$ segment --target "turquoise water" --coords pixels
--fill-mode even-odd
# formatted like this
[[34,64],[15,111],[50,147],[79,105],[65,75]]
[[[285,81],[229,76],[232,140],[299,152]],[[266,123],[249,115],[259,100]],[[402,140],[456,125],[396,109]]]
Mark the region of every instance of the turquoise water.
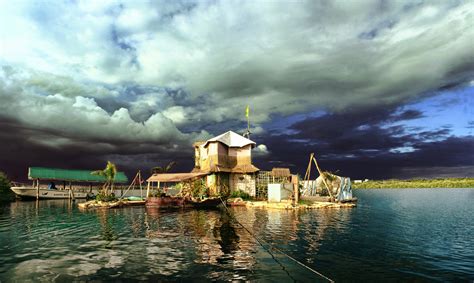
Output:
[[[325,281],[276,251],[270,253],[224,211],[185,210],[163,211],[141,207],[107,210],[80,211],[75,204],[64,199],[0,204],[0,282],[73,281],[157,280],[170,281],[247,280],[270,281]],[[231,212],[242,224],[259,238],[275,246],[314,269],[337,281],[394,281],[405,280],[428,281],[472,281],[474,277],[474,189],[404,189],[400,190],[358,190],[359,204],[356,209],[333,209],[306,211],[290,211],[235,208]]]

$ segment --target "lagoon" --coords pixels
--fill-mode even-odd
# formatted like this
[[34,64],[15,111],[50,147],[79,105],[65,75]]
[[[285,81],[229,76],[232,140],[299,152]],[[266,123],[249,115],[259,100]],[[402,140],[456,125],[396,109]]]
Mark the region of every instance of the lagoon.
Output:
[[336,281],[393,281],[406,280],[429,281],[472,281],[474,277],[474,189],[373,189],[354,191],[359,200],[358,207],[350,209],[300,210],[295,211],[255,209],[240,207],[231,209],[232,217],[223,210],[185,210],[163,211],[141,207],[132,207],[120,209],[80,211],[76,204],[65,200],[19,201],[0,205],[0,282],[60,281],[161,280],[165,281],[252,280],[286,282],[297,281],[326,281],[277,251],[268,252],[244,229],[234,221],[233,216],[258,238],[279,248],[289,255]]

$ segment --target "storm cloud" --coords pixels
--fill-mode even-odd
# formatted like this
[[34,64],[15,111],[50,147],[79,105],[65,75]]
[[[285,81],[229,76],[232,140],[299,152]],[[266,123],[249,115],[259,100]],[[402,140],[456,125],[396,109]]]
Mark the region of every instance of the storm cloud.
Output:
[[[245,127],[244,106],[251,105],[252,132],[260,145],[255,151],[256,161],[264,167],[271,165],[291,166],[300,171],[300,157],[317,148],[331,168],[343,168],[346,175],[390,177],[402,174],[396,166],[424,167],[425,154],[435,152],[430,146],[452,153],[449,148],[465,143],[465,157],[474,153],[469,144],[473,133],[459,132],[447,123],[437,122],[430,126],[408,124],[433,115],[421,109],[410,109],[403,106],[423,101],[454,89],[468,89],[467,101],[453,101],[454,105],[472,105],[472,88],[474,77],[474,58],[472,54],[474,7],[471,1],[434,2],[368,1],[338,2],[316,1],[286,2],[180,1],[127,2],[113,1],[84,1],[55,3],[23,1],[19,3],[4,3],[0,15],[0,110],[2,136],[1,169],[16,175],[29,165],[68,167],[95,167],[111,158],[129,171],[178,159],[178,170],[189,170],[192,163],[192,142],[205,139],[230,129],[241,133]],[[369,171],[389,161],[390,172],[371,173],[351,171],[354,160],[364,163]],[[445,166],[472,166],[471,161],[447,153]],[[465,110],[466,128],[472,127],[472,110]],[[276,116],[284,122],[274,128]],[[402,160],[412,160],[410,166]]]

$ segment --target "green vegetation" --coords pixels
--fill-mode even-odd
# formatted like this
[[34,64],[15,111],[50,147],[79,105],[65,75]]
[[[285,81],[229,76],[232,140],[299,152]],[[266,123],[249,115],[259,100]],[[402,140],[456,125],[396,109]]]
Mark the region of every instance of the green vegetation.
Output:
[[92,172],[91,174],[105,177],[107,181],[104,184],[101,191],[97,197],[97,198],[101,198],[102,201],[111,201],[115,199],[115,197],[113,193],[114,185],[115,178],[117,174],[117,170],[116,165],[109,161],[108,161],[106,166],[105,169]]
[[205,182],[201,179],[197,179],[192,183],[191,192],[192,196],[196,198],[201,197],[207,197],[208,193],[208,191]]
[[237,191],[233,191],[230,195],[229,198],[242,198],[244,200],[250,200],[251,198],[251,196],[247,193],[243,191],[239,190],[235,190]]
[[103,191],[100,191],[96,197],[97,202],[98,201],[107,202],[112,202],[117,200],[117,198],[114,193],[108,194],[108,195]]
[[10,189],[10,182],[7,177],[6,174],[0,171],[0,201],[11,201],[15,199],[15,195],[14,194]]
[[167,173],[171,171],[171,170],[176,164],[176,162],[174,161],[172,161],[165,166],[161,166],[153,167],[151,170],[151,174]]
[[400,180],[393,179],[387,180],[374,180],[361,183],[352,183],[352,187],[355,189],[368,189],[391,188],[474,188],[474,178],[447,178],[443,179],[422,179]]
[[303,205],[311,205],[315,202],[308,200],[299,199],[298,202],[298,204]]

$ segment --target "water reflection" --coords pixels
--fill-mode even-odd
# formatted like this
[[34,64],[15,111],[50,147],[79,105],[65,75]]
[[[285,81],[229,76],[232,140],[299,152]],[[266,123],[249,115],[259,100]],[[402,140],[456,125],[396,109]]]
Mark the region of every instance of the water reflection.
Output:
[[[474,196],[470,191],[451,190],[429,193],[418,191],[406,195],[408,191],[362,192],[359,205],[356,209],[317,210],[311,211],[248,209],[240,206],[232,209],[233,217],[223,211],[147,209],[141,206],[119,209],[79,211],[74,203],[64,200],[17,202],[0,206],[0,281],[91,281],[112,280],[123,281],[136,280],[191,281],[196,279],[223,280],[313,281],[318,279],[310,272],[273,250],[274,257],[257,242],[252,234],[324,274],[338,281],[357,279],[376,282],[381,276],[386,280],[440,280],[473,279],[474,250],[470,249],[473,212],[470,205]],[[234,217],[248,229],[249,233],[234,221]]]
[[224,213],[225,214],[220,214],[220,227],[214,230],[214,237],[218,239],[217,242],[219,243],[222,253],[232,255],[237,251],[239,247],[238,243],[240,238],[231,222],[231,218],[228,214]]
[[[117,234],[114,229],[111,223],[110,222],[108,215],[109,214],[109,210],[105,209],[97,209],[97,215],[101,227],[101,231],[102,239],[107,242],[107,244],[117,239]],[[107,248],[112,248],[108,245],[104,246]]]

